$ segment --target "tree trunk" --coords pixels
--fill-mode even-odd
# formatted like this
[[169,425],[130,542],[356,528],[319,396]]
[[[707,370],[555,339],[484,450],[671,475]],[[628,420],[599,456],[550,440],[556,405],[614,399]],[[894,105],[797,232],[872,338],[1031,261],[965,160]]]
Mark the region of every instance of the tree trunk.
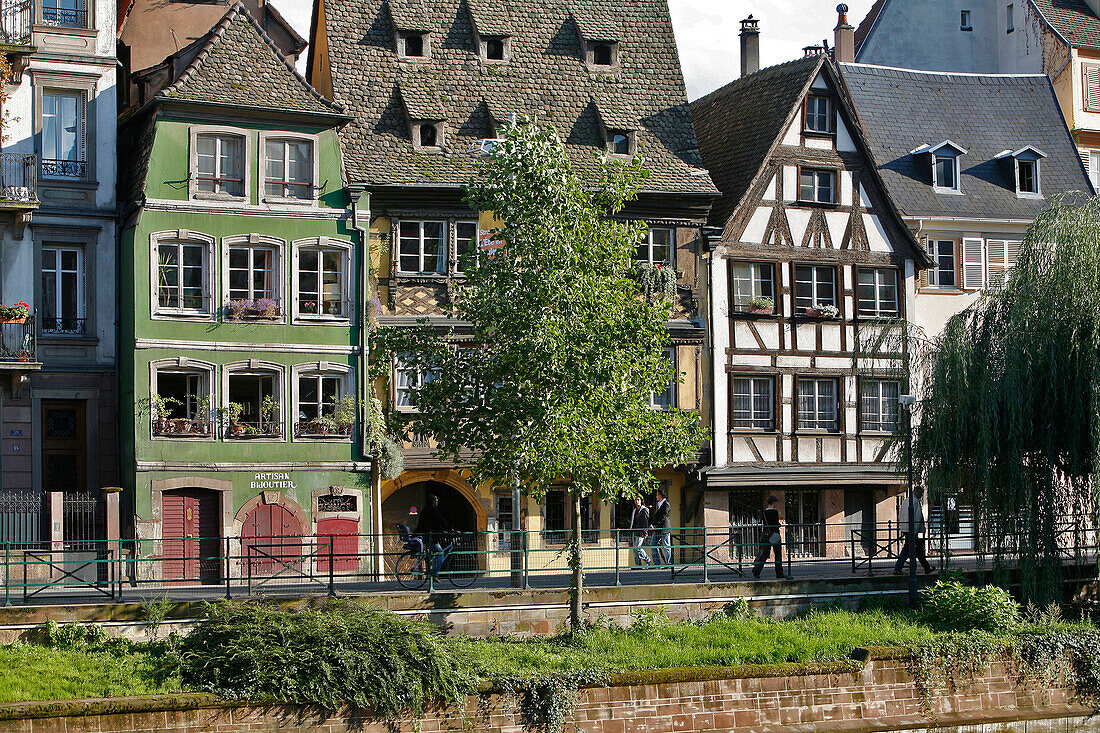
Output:
[[577,494],[572,494],[572,517],[569,562],[571,571],[570,606],[570,628],[574,633],[582,628],[583,620],[583,566],[581,552],[581,497]]

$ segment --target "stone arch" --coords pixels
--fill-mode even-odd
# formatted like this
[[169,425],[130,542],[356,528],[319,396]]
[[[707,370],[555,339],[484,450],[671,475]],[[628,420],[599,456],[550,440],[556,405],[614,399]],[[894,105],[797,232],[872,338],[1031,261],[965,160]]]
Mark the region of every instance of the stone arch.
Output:
[[305,532],[309,532],[312,527],[309,517],[298,503],[284,493],[272,491],[264,491],[243,504],[236,514],[233,521],[233,531],[231,537],[241,537],[244,521],[251,511],[261,504],[278,504],[293,514]]
[[476,532],[487,532],[488,522],[489,500],[481,496],[476,489],[462,476],[461,472],[455,469],[436,469],[434,470],[407,470],[395,479],[382,482],[380,489],[380,503],[384,504],[387,499],[398,490],[418,483],[435,482],[444,484],[456,490],[469,502],[476,516]]

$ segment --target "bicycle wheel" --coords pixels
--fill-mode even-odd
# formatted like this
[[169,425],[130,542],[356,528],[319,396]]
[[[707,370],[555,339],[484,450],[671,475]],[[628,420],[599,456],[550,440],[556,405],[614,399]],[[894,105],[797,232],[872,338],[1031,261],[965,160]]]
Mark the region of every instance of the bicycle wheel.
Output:
[[442,573],[455,587],[462,588],[469,587],[478,577],[479,573],[476,555],[458,552],[448,556],[442,568]]
[[413,590],[421,588],[427,582],[427,575],[423,558],[418,554],[409,552],[399,556],[394,567],[394,575],[399,585],[406,589]]

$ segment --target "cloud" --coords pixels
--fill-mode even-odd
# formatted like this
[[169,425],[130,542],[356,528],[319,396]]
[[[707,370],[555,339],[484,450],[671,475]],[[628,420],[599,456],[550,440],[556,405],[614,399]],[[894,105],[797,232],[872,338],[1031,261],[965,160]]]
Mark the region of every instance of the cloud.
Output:
[[[739,36],[740,20],[751,14],[760,20],[761,36],[761,64],[767,66],[801,57],[804,46],[819,45],[825,39],[831,44],[837,17],[835,0],[668,0],[689,96],[695,99],[737,78],[740,72]],[[312,6],[312,0],[270,0],[303,36],[308,36]],[[857,26],[869,9],[874,0],[848,0],[850,22]],[[303,68],[305,53],[298,67]]]

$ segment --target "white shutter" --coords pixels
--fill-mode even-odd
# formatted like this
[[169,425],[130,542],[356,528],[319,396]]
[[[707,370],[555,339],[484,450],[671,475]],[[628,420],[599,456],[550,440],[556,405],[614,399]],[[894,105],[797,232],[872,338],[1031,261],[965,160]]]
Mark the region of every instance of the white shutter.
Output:
[[1018,265],[1019,256],[1022,246],[1022,241],[1015,241],[1011,240],[1006,242],[1006,269],[1010,270],[1014,268]]
[[1007,256],[1007,242],[1003,240],[987,240],[987,285],[992,288],[1003,286],[1005,278]]
[[1100,111],[1100,66],[1086,65],[1083,68],[1084,102],[1086,111],[1095,112]]
[[963,238],[963,256],[964,260],[963,273],[963,284],[966,289],[981,289],[985,287],[983,259],[983,239],[971,239]]

